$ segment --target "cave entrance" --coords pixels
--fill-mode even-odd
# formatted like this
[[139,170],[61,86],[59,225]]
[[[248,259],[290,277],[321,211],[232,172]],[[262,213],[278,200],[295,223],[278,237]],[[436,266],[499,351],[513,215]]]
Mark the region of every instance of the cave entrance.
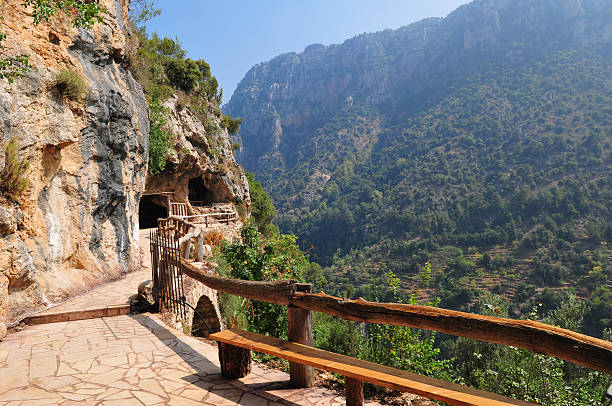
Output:
[[[211,332],[214,333],[221,331],[221,326],[217,312],[211,300],[206,295],[202,295],[198,301],[196,308],[197,314],[195,311],[192,322],[192,335],[199,337],[208,337]],[[203,318],[206,323],[202,320]]]
[[145,195],[140,198],[138,213],[139,213],[139,229],[157,228],[157,219],[168,217],[168,208],[158,203],[164,198],[160,195]]
[[205,186],[201,177],[197,177],[189,180],[188,187],[188,197],[189,201],[192,206],[205,206],[210,204],[215,203],[214,194]]

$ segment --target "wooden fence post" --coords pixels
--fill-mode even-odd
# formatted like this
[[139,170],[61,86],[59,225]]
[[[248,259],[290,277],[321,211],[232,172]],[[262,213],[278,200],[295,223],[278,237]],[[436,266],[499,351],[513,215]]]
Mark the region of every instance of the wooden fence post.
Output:
[[196,256],[196,261],[201,262],[203,261],[204,253],[204,246],[203,248],[204,242],[204,237],[203,232],[204,231],[200,230],[200,233],[197,238],[196,253],[195,258]]
[[364,406],[364,399],[363,382],[354,378],[346,377],[345,381],[346,397],[346,406]]
[[238,379],[247,376],[251,370],[251,352],[250,350],[219,342],[218,345],[219,358],[222,376],[229,379]]
[[[293,342],[310,346],[314,346],[313,333],[312,311],[303,309],[290,305],[288,307],[288,340]],[[314,370],[312,367],[290,362],[290,382],[292,386],[300,388],[312,387],[314,384]],[[293,285],[295,291],[310,293],[313,285],[309,284],[298,283]]]

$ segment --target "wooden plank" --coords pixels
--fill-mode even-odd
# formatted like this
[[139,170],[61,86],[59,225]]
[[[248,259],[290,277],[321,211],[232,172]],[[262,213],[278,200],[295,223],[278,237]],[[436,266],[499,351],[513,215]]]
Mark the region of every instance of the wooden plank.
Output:
[[289,280],[284,280],[268,282],[253,281],[249,281],[216,277],[208,274],[197,267],[184,260],[179,259],[182,272],[209,287],[216,290],[254,300],[264,301],[282,305],[289,305],[293,287],[293,281]]
[[209,338],[220,342],[268,354],[306,365],[340,374],[358,381],[364,381],[406,392],[412,393],[448,403],[452,405],[504,406],[513,405],[532,405],[532,404],[464,386],[428,377],[333,353],[300,344],[287,342],[279,339],[237,329],[232,329],[212,334]]
[[398,325],[430,330],[467,338],[494,343],[519,347],[538,353],[553,356],[607,373],[612,373],[612,342],[599,339],[557,327],[529,320],[517,320],[485,316],[433,307],[401,304],[370,302],[362,299],[356,300],[347,300],[323,294],[313,294],[297,292],[292,296],[292,304],[299,307],[329,314],[352,321]]
[[607,373],[612,375],[612,342],[599,339],[557,327],[529,320],[517,320],[485,316],[432,307],[389,303],[376,303],[363,300],[348,300],[320,293],[316,294],[299,292],[294,292],[292,281],[256,282],[221,278],[209,275],[187,262],[181,261],[183,272],[210,287],[220,291],[252,299],[284,305],[291,305],[306,309],[325,313],[352,321],[398,325],[430,330],[467,338],[488,342],[519,347],[538,353],[556,357],[581,365]]

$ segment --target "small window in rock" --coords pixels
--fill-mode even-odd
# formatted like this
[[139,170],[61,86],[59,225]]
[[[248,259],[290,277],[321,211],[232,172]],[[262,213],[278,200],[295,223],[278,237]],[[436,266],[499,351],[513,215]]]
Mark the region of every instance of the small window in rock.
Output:
[[54,33],[53,32],[49,32],[49,40],[52,44],[57,45],[59,45],[60,41],[58,36]]

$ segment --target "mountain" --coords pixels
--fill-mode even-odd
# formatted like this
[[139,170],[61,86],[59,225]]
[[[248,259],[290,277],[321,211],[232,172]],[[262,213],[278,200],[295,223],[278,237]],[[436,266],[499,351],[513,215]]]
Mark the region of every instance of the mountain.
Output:
[[280,230],[296,233],[312,258],[324,265],[331,289],[355,289],[356,296],[380,285],[389,269],[401,276],[406,290],[414,286],[424,262],[429,261],[435,270],[428,295],[439,294],[445,307],[468,309],[476,297],[492,290],[515,302],[515,312],[525,311],[530,298],[554,297],[556,291],[573,286],[581,296],[595,300],[612,300],[612,270],[609,247],[612,242],[612,119],[612,2],[599,0],[479,0],[462,6],[444,19],[429,19],[397,29],[360,35],[335,46],[311,45],[301,53],[287,53],[251,68],[224,109],[234,117],[244,117],[239,139],[244,148],[237,159],[265,185],[278,209]]

